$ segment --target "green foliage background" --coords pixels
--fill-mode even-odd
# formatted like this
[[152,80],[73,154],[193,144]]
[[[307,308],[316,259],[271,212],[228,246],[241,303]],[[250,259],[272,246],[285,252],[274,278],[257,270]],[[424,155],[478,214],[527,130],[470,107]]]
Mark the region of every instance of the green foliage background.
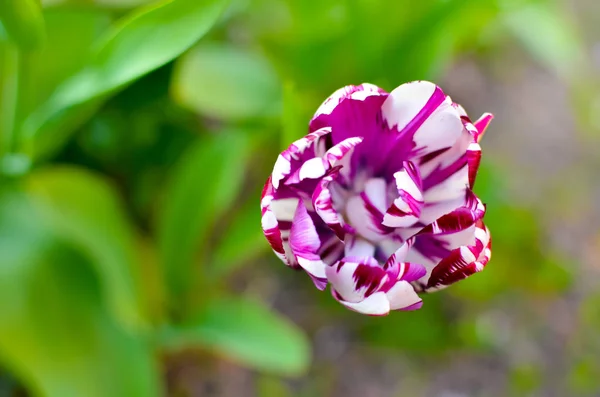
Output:
[[[331,0],[23,0],[1,0],[0,9],[0,395],[68,396],[313,396],[322,395],[441,396],[457,390],[467,396],[600,396],[599,297],[594,282],[599,251],[597,192],[598,149],[565,171],[564,183],[544,185],[543,202],[527,201],[516,187],[530,183],[516,170],[508,151],[502,154],[503,118],[528,119],[527,103],[518,115],[482,107],[503,102],[477,103],[470,96],[478,77],[467,72],[459,85],[453,77],[462,62],[471,62],[483,69],[487,87],[502,86],[502,76],[528,65],[555,83],[578,132],[571,137],[579,148],[599,148],[597,108],[600,89],[590,47],[599,33],[568,2],[533,0]],[[309,280],[284,268],[270,252],[260,230],[259,200],[261,187],[279,151],[304,133],[312,113],[331,92],[344,85],[371,82],[389,90],[407,80],[429,79],[458,90],[445,89],[475,117],[484,110],[498,113],[483,143],[485,157],[476,190],[488,205],[487,221],[494,239],[493,259],[485,272],[426,299],[423,310],[376,319],[357,316],[312,288]],[[456,385],[437,376],[452,367],[483,381]],[[578,219],[592,231],[570,246],[552,243],[567,238]],[[498,376],[488,375],[477,363],[490,359]],[[540,141],[547,139],[542,131],[520,131]],[[232,377],[241,373],[245,382],[236,390]]]

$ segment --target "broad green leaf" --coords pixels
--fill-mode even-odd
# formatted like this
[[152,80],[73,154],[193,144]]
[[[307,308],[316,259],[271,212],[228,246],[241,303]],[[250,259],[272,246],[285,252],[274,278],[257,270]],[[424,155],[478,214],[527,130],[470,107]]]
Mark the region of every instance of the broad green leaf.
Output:
[[55,167],[40,170],[30,175],[27,181],[30,194],[44,205],[43,215],[55,233],[88,255],[98,274],[103,291],[115,313],[128,324],[134,325],[142,322],[142,304],[138,286],[140,278],[134,244],[134,231],[125,214],[120,201],[111,185],[101,178],[81,169],[66,167]]
[[572,21],[568,17],[568,13],[552,5],[541,2],[533,2],[524,6],[517,6],[506,11],[503,16],[503,21],[516,38],[522,42],[526,49],[546,67],[564,78],[571,79],[579,76],[586,61],[584,44]]
[[64,125],[63,120],[74,120],[73,114],[77,114],[82,106],[91,101],[97,103],[111,93],[123,87],[136,79],[174,59],[191,46],[207,32],[217,20],[227,4],[227,0],[165,0],[136,11],[119,22],[97,45],[87,64],[78,72],[59,86],[50,98],[26,119],[23,126],[23,133],[29,141],[26,148],[36,157],[50,153],[62,145],[72,131],[82,120]]
[[82,68],[91,55],[93,45],[110,25],[111,19],[109,12],[82,8],[72,9],[54,9],[45,11],[47,38],[43,48],[29,55],[24,73],[23,83],[20,88],[20,101],[21,111],[27,114],[47,100],[59,84]]
[[165,332],[163,342],[167,348],[176,350],[194,347],[207,348],[250,367],[263,371],[285,375],[299,375],[305,372],[310,362],[310,344],[303,332],[288,321],[256,302],[235,298],[221,298],[208,301],[202,311],[182,325]]
[[213,136],[206,136],[198,140],[194,146],[190,147],[173,171],[171,179],[165,193],[164,202],[158,220],[158,235],[161,260],[167,282],[173,294],[180,297],[187,292],[195,276],[193,269],[202,267],[201,260],[207,255],[201,248],[212,249],[207,244],[215,227],[219,226],[218,220],[237,198],[243,181],[246,164],[251,146],[248,137],[241,131],[229,131]]
[[102,289],[86,253],[78,250],[53,232],[52,225],[47,223],[43,211],[24,194],[3,191],[0,195],[0,304],[0,362],[28,386],[33,396],[90,397],[121,396],[150,397],[159,395],[158,372],[148,345],[140,337],[125,331],[107,310],[102,298]]
[[280,112],[281,89],[274,70],[270,66],[268,62],[256,52],[252,52],[231,46],[210,44],[198,46],[179,60],[173,81],[172,91],[176,100],[185,106],[195,110],[199,113],[216,118],[233,119],[253,118],[276,115]]
[[39,3],[35,0],[2,0],[0,3],[0,21],[11,39],[23,50],[32,50],[38,48],[42,45],[45,36],[44,25],[44,20]]

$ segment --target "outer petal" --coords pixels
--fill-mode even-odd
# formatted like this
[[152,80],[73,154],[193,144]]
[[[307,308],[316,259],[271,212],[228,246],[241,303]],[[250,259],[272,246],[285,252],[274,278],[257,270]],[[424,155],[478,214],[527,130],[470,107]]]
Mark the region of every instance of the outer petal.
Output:
[[391,311],[392,310],[401,310],[413,307],[423,301],[419,297],[415,291],[413,286],[409,282],[401,280],[396,283],[391,289],[386,292],[386,295],[389,301]]
[[292,255],[286,255],[284,237],[279,222],[281,221],[289,223],[293,218],[296,202],[292,199],[294,206],[290,208],[287,204],[289,203],[289,199],[279,200],[274,199],[276,192],[271,182],[271,176],[267,180],[263,189],[261,201],[261,215],[262,213],[261,223],[264,234],[276,255],[285,263],[293,268],[296,262]]
[[[365,258],[345,258],[337,263],[337,264],[326,269],[327,277],[331,284],[332,294],[338,301],[348,308],[363,314],[374,315],[385,315],[389,313],[390,309],[390,303],[385,291],[389,290],[389,284],[395,281],[390,279],[388,272],[381,268],[373,257],[367,257]],[[388,288],[381,289],[387,285]]]
[[327,278],[332,287],[344,302],[360,302],[381,289],[386,283],[390,282],[389,275],[378,263],[373,257],[365,257],[361,258],[355,257],[346,257],[334,265],[326,268],[326,272]]
[[339,89],[333,93],[330,97],[326,99],[316,112],[311,123],[311,131],[323,127],[319,122],[320,116],[332,115],[337,106],[347,100],[363,101],[369,97],[374,96],[387,96],[387,93],[383,90],[376,86],[368,83],[364,83],[357,86],[350,85]]
[[275,163],[272,174],[272,183],[275,189],[278,189],[280,182],[286,178],[292,173],[296,171],[303,164],[315,156],[317,142],[331,133],[331,128],[323,128],[310,133],[304,137],[294,142],[285,150],[279,155]]
[[[445,95],[441,89],[432,83],[424,81],[419,81],[405,84],[392,91],[382,107],[382,115],[387,124],[389,129],[398,131],[398,141],[402,147],[413,146],[411,153],[422,155],[452,146],[459,137],[463,128],[459,113],[452,105],[451,99]],[[413,145],[408,145],[409,141]]]
[[488,228],[481,222],[479,222],[475,233],[476,243],[470,246],[462,246],[454,250],[446,257],[434,268],[428,281],[426,289],[429,290],[442,288],[482,270],[488,262],[491,256],[491,239]]
[[426,234],[447,234],[459,232],[473,225],[485,215],[485,206],[477,196],[470,190],[467,190],[466,204],[442,216],[421,230],[417,235]]
[[426,268],[427,272],[424,276],[412,283],[421,290],[425,290],[429,279],[433,270],[445,257],[449,256],[452,251],[462,246],[477,246],[477,242],[476,235],[479,233],[476,226],[479,222],[459,232],[447,234],[419,234],[410,239],[413,243],[406,256],[405,261],[420,264]]
[[[303,202],[299,200],[292,224],[290,235],[290,243],[291,249],[299,265],[312,277],[318,280],[326,280],[325,271],[326,265],[318,254],[322,245],[321,240],[314,223],[307,210]],[[317,287],[325,287],[320,283],[316,283]]]
[[372,85],[363,84],[359,86],[350,86],[338,91],[331,96],[317,112],[310,124],[310,130],[314,131],[320,128],[327,127],[332,128],[331,141],[335,145],[351,137],[364,137],[363,143],[355,149],[350,160],[344,166],[341,173],[344,179],[351,179],[358,168],[368,167],[374,169],[378,168],[383,159],[374,164],[373,159],[373,153],[382,153],[389,145],[392,134],[385,134],[386,128],[381,119],[381,106],[388,96],[386,92]]
[[[421,301],[408,281],[403,280],[402,277],[412,272],[409,264],[405,267],[385,270],[380,267],[375,259],[369,258],[346,258],[335,265],[326,269],[328,279],[332,286],[332,293],[335,298],[350,309],[369,315],[385,315],[391,310],[409,309],[416,309]],[[414,269],[419,269],[417,264]],[[418,271],[414,275],[418,276]]]
[[334,167],[341,166],[349,164],[349,159],[345,159],[355,146],[362,142],[362,138],[358,137],[352,137],[341,142],[331,148],[321,157],[315,157],[306,161],[293,172],[285,182],[287,185],[299,183],[306,179],[317,179],[322,177]]
[[334,291],[333,295],[338,301],[348,308],[359,313],[374,316],[383,316],[388,314],[391,308],[389,299],[386,293],[380,291],[370,296],[359,302],[349,302],[342,300]]

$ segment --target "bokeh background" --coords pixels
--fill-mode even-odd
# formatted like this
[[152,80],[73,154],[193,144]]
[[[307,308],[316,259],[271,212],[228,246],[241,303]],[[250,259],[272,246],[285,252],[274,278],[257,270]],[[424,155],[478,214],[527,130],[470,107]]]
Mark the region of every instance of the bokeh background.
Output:
[[[103,397],[201,396],[478,397],[600,397],[600,78],[600,4],[595,0],[394,0],[169,0],[4,0],[0,8],[0,396]],[[475,118],[487,110],[496,116],[483,141],[483,162],[475,191],[488,205],[486,219],[494,240],[493,258],[485,271],[439,293],[425,296],[423,310],[374,319],[350,312],[314,288],[309,278],[282,265],[270,250],[260,231],[259,193],[279,151],[304,133],[312,113],[331,92],[344,85],[370,82],[389,90],[404,82],[418,79],[434,80]]]

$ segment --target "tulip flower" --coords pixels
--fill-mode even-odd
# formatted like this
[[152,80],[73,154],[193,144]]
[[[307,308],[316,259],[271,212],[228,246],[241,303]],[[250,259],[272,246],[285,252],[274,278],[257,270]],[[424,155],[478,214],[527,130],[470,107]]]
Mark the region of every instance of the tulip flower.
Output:
[[491,257],[491,235],[483,222],[485,206],[473,191],[481,154],[479,142],[492,118],[492,114],[484,114],[477,122],[471,122],[465,111],[432,82],[418,81],[401,85],[389,93],[371,84],[344,87],[333,94],[320,106],[309,125],[308,135],[294,142],[279,155],[263,190],[261,205],[263,231],[275,254],[288,266],[306,272],[321,291],[329,284],[333,297],[348,308],[369,315],[386,315],[391,310],[413,310],[422,307],[420,293],[438,290],[482,270]]

